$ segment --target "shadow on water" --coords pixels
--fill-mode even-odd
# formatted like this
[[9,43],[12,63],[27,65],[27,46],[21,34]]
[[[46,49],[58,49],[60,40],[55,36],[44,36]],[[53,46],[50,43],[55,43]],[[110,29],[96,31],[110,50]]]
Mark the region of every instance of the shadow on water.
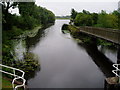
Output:
[[101,52],[98,50],[97,45],[93,44],[89,44],[79,43],[80,46],[84,47],[89,56],[91,57],[94,62],[99,68],[103,73],[105,76],[106,77],[111,77],[115,75],[113,74],[112,71],[113,70],[115,69],[111,66],[114,64],[114,63]]
[[[97,45],[97,43],[96,38],[91,38],[92,41],[87,43],[88,42],[84,43],[79,43],[78,41],[78,44],[79,46],[84,48],[87,53],[92,59],[94,62],[103,73],[105,76],[106,77],[110,77],[115,76],[112,72],[113,69],[114,71],[115,67],[114,69],[112,65],[115,63],[111,61],[113,60],[111,60],[107,57],[106,57],[104,49],[105,51],[107,47],[101,46],[100,49]],[[108,49],[112,52],[113,52],[117,51],[113,48],[110,48]],[[79,35],[75,38],[80,38],[78,39],[83,40],[81,39],[85,37],[80,37]],[[64,32],[63,34],[65,34]]]
[[100,47],[100,51],[104,54],[105,54],[105,50],[108,49],[109,49],[110,52],[115,53],[117,48],[115,47],[110,46],[112,47],[110,47],[101,45]]

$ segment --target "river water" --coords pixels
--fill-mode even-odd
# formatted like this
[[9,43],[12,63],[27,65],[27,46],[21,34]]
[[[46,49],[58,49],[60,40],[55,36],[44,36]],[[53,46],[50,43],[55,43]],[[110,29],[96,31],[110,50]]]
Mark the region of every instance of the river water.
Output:
[[42,31],[34,38],[29,39],[28,43],[29,51],[30,51],[38,55],[41,67],[40,71],[36,72],[36,75],[28,81],[28,87],[31,88],[103,88],[104,86],[104,81],[105,77],[112,76],[112,75],[111,71],[113,62],[116,62],[117,58],[116,57],[116,49],[112,49],[100,46],[99,45],[98,50],[94,50],[91,45],[78,44],[75,39],[74,39],[69,35],[71,34],[63,34],[61,31],[61,29],[62,25],[66,23],[66,24],[69,23],[69,20],[56,20],[55,25],[52,26]]

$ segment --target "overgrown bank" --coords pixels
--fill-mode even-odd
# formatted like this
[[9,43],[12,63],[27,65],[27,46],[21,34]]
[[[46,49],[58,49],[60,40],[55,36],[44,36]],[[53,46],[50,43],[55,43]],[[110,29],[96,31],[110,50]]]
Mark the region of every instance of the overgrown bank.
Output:
[[95,38],[95,39],[91,37],[89,37],[89,36],[85,34],[80,32],[79,27],[73,26],[75,25],[70,25],[64,24],[62,28],[62,32],[65,33],[70,33],[75,39],[78,43],[87,43],[85,44],[93,43],[91,42],[98,44],[96,45],[100,45],[110,47],[115,47],[115,45],[113,43],[106,41],[102,39]]
[[[117,9],[119,10],[114,10],[114,11],[110,13],[105,13],[107,12],[103,10],[102,9],[100,13],[96,13],[94,12],[92,13],[88,11],[84,10],[81,12],[79,12],[73,9],[71,11],[71,16],[70,20],[69,25],[65,24],[63,25],[62,30],[65,33],[70,32],[72,36],[78,40],[79,42],[90,43],[93,41],[93,38],[90,37],[80,32],[78,28],[81,27],[87,26],[90,27],[88,26],[93,27],[108,28],[116,29],[119,30],[120,28],[120,24],[119,26],[120,22],[119,23],[120,19],[119,21],[120,17],[120,13],[119,12],[120,8]],[[101,39],[96,39],[95,43],[96,42],[98,45],[111,46],[109,47],[114,46],[113,43],[111,43]]]
[[[34,72],[35,74],[36,70],[39,70],[40,68],[40,64],[37,60],[37,56],[27,50],[24,54],[23,52],[23,59],[21,60],[17,59],[16,61],[15,59],[13,51],[14,51],[14,41],[17,40],[15,41],[25,40],[27,36],[28,37],[35,37],[39,30],[42,30],[54,24],[55,20],[55,16],[51,11],[36,5],[35,6],[35,2],[26,2],[28,3],[22,2],[17,3],[15,2],[3,2],[2,10],[3,16],[2,15],[3,30],[2,35],[3,40],[2,54],[3,55],[2,64],[17,68],[22,70],[26,72],[25,77],[27,79],[28,79],[35,76],[30,74]],[[20,16],[13,14],[12,15],[9,11],[10,7],[14,8],[18,7]],[[4,68],[3,69],[11,72],[11,70]],[[7,77],[12,78],[11,76],[7,75]],[[4,77],[4,74],[3,75]]]

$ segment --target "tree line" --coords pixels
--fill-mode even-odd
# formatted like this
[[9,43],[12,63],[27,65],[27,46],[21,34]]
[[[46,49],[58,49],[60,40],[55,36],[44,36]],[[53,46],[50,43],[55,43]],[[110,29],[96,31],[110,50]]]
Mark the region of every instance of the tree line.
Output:
[[107,12],[103,10],[102,9],[100,13],[91,13],[88,11],[84,10],[81,12],[77,12],[76,10],[72,9],[71,12],[71,23],[72,23],[77,26],[89,26],[100,27],[107,28],[120,29],[120,24],[119,26],[120,22],[120,19],[119,21],[120,17],[119,8],[118,10],[114,10],[114,11],[110,13],[105,13]]
[[[2,34],[2,64],[8,65],[14,67],[16,67],[25,71],[26,72],[31,72],[35,71],[36,70],[31,68],[34,68],[38,66],[36,65],[40,65],[34,59],[34,57],[31,57],[30,59],[31,54],[33,56],[35,56],[30,53],[29,55],[29,52],[25,52],[28,53],[24,55],[24,62],[19,61],[15,61],[14,58],[14,57],[11,53],[14,49],[13,45],[13,41],[14,37],[16,39],[16,36],[20,36],[22,34],[27,31],[34,30],[35,27],[40,26],[43,28],[44,28],[50,25],[54,24],[55,20],[55,16],[54,13],[47,9],[36,5],[35,2],[2,2]],[[18,8],[19,12],[20,15],[13,14],[12,15],[10,11],[11,7],[12,9],[17,8]],[[23,37],[19,37],[17,40],[21,39]],[[34,70],[32,71],[30,70]],[[28,67],[30,68],[27,68]]]
[[[3,21],[2,19],[3,23],[2,21],[3,25],[3,30],[12,30],[13,27],[16,27],[23,30],[23,29],[25,30],[32,29],[36,26],[42,24],[40,25],[45,25],[49,23],[54,23],[55,19],[55,15],[49,10],[48,10],[45,8],[35,5],[35,2],[16,2],[12,3],[8,2],[3,2],[2,9],[3,18],[2,16]],[[10,8],[18,8],[20,16],[14,15],[16,14],[11,14],[9,11]]]

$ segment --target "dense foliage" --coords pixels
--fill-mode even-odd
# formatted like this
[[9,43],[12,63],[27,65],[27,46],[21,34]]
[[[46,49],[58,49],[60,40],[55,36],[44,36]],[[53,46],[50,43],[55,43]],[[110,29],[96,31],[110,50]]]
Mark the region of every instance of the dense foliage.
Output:
[[107,13],[104,11],[103,10],[99,13],[90,13],[89,11],[83,10],[83,11],[78,13],[78,12],[73,9],[72,8],[71,15],[71,22],[75,23],[74,24],[74,25],[79,26],[91,26],[100,27],[107,28],[120,29],[120,24],[119,26],[120,22],[119,20],[120,16],[120,12],[119,14],[118,10],[116,10],[111,13]]
[[[18,36],[22,34],[26,31],[31,30],[38,26],[42,26],[43,28],[49,25],[50,24],[55,22],[55,15],[50,11],[42,7],[35,5],[35,2],[18,2],[20,3],[3,2],[2,9],[2,16],[3,32],[3,39],[2,52],[3,56],[2,63],[9,66],[16,67],[23,70],[28,73],[32,71],[32,72],[36,70],[34,69],[39,65],[37,61],[34,60],[34,57],[31,57],[30,56],[35,56],[31,54],[29,55],[29,52],[27,52],[26,56],[23,57],[25,57],[23,62],[19,61],[15,61],[13,55],[12,56],[11,52],[13,49],[12,40]],[[18,8],[19,12],[20,15],[12,14],[9,11],[10,8]],[[29,56],[29,59],[28,57],[27,56]]]
[[[46,9],[36,5],[35,4],[34,2],[24,2],[20,3],[14,4],[12,2],[11,6],[10,3],[3,5],[3,29],[6,30],[12,30],[13,26],[17,26],[15,27],[26,30],[27,29],[32,29],[36,26],[41,24],[44,25],[48,24],[49,23],[54,23],[55,19],[55,15],[50,11]],[[9,11],[7,7],[10,7],[15,8],[15,4],[17,8],[18,6],[20,16],[14,15],[13,16],[10,12],[9,14]]]

